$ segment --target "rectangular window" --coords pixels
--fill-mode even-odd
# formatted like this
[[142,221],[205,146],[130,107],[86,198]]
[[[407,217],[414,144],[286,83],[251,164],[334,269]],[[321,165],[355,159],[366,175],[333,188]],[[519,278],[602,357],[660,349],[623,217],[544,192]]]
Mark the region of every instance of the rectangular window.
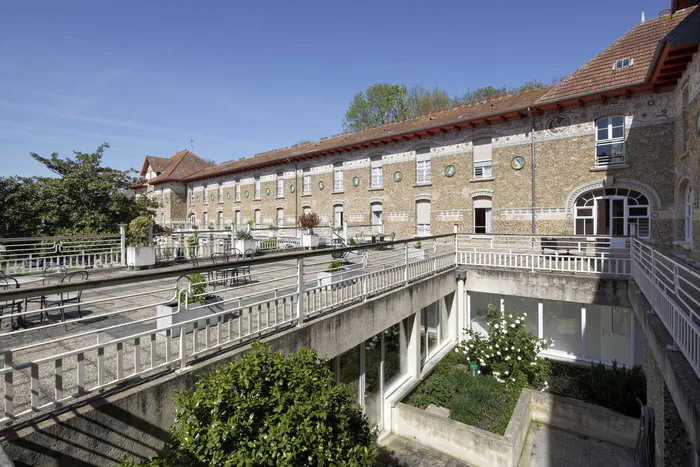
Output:
[[371,161],[371,188],[382,188],[383,184],[383,174],[382,159],[378,158]]
[[235,184],[235,201],[240,201],[241,199],[241,190],[240,181],[236,181]]
[[223,203],[224,199],[223,183],[219,183],[218,186],[218,203]]
[[596,167],[603,167],[625,163],[624,119],[625,118],[621,116],[604,117],[596,121],[596,156],[595,163]]
[[208,187],[205,186],[204,189],[203,201],[205,205],[208,204]]
[[261,197],[260,188],[260,180],[259,178],[255,178],[254,183],[254,199],[258,199],[258,201]]
[[303,195],[307,195],[311,194],[311,176],[310,171],[306,170],[303,174]]
[[284,197],[284,181],[283,174],[278,174],[277,177],[277,197]]
[[431,224],[430,226],[431,210],[430,201],[424,200],[426,201],[418,201],[416,204],[417,234],[417,236],[431,236]]
[[493,176],[492,169],[492,141],[490,137],[485,138],[480,138],[473,141],[473,179],[481,179],[490,178]]
[[336,167],[334,170],[334,191],[337,192],[342,192],[344,189],[344,184],[343,169],[340,167]]
[[427,184],[431,183],[431,165],[430,152],[429,147],[425,149],[416,151],[416,184]]
[[160,205],[162,208],[165,204],[165,192],[163,189],[161,192],[161,198]]
[[188,189],[188,193],[189,203],[190,205],[194,205],[194,200],[193,191],[192,189]]
[[280,228],[284,227],[284,211],[282,208],[278,208],[277,211],[277,227]]

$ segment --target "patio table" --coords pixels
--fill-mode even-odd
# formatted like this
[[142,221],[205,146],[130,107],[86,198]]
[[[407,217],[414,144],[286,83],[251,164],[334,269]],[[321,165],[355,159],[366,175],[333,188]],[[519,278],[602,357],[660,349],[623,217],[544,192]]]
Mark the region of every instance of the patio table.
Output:
[[[23,284],[31,284],[39,282],[43,282],[44,278],[43,276],[19,276],[13,277],[17,282],[21,288]],[[25,321],[22,315],[17,317],[17,328],[25,325]],[[25,298],[23,304],[24,304],[23,309],[25,312],[28,311],[28,298]],[[13,329],[16,329],[12,320],[11,325]]]

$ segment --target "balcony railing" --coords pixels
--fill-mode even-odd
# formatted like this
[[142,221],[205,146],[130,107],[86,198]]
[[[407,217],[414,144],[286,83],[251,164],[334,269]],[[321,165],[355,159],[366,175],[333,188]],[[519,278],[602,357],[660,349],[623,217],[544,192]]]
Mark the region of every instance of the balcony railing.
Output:
[[[21,318],[27,327],[0,335],[3,350],[0,371],[2,404],[0,422],[5,422],[70,403],[81,397],[140,377],[174,368],[184,368],[194,359],[299,325],[315,317],[454,268],[454,235],[424,238],[424,254],[419,257],[409,256],[408,241],[386,242],[380,250],[376,245],[333,250],[334,254],[356,251],[362,253],[346,260],[341,270],[329,271],[329,266],[336,260],[326,251],[284,254],[214,265],[210,263],[194,267],[156,270],[85,281],[0,292],[0,301],[29,300],[30,307],[11,315],[14,320]],[[35,299],[48,295],[73,293],[82,291],[81,316],[75,311],[75,304],[39,308]],[[39,313],[58,318],[65,313],[65,321],[49,319],[44,325],[38,322]],[[206,279],[197,283],[190,282],[193,273],[202,273]],[[196,285],[205,285],[206,292],[195,296]],[[207,302],[193,303],[194,296],[209,297]]]
[[632,276],[644,295],[671,335],[674,341],[694,370],[697,376],[700,377],[700,273],[657,251],[649,244],[634,237],[631,247]]
[[544,236],[477,234],[457,236],[457,263],[465,265],[492,268],[518,269],[523,270],[574,273],[624,275],[630,275],[629,239],[625,237]]
[[595,168],[603,168],[608,166],[621,165],[625,164],[625,157],[624,153],[620,154],[613,154],[597,155],[595,161]]

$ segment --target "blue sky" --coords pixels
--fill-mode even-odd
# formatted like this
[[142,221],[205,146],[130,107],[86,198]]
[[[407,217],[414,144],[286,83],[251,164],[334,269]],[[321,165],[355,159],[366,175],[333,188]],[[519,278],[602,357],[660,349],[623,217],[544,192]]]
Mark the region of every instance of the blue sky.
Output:
[[222,162],[341,132],[343,116],[354,94],[377,82],[441,86],[452,96],[485,85],[516,85],[532,78],[549,83],[553,77],[569,74],[639,22],[642,9],[650,19],[669,6],[670,0],[626,0],[477,2],[473,1],[238,2],[192,1],[5,1],[0,8],[0,142],[0,175],[48,175],[48,171],[29,157],[29,153],[71,155],[73,150],[92,152],[102,141],[111,144],[104,162],[119,169],[140,168],[145,154],[166,157],[193,144],[196,154]]

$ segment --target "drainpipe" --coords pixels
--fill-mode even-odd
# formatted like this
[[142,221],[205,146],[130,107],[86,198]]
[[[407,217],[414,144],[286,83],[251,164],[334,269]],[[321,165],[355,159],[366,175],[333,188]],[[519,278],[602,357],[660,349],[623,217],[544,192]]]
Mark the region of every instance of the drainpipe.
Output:
[[298,173],[297,164],[292,162],[289,157],[288,159],[287,157],[287,161],[294,166],[295,178],[295,185],[294,183],[295,189],[294,193],[295,195],[295,226],[298,221],[298,187]]
[[531,132],[531,190],[532,188],[531,197],[531,233],[536,235],[536,219],[535,215],[536,199],[535,165],[535,158],[536,154],[535,147],[535,127],[534,116],[532,115],[531,108],[527,107],[528,113],[530,119],[531,127],[530,134]]

